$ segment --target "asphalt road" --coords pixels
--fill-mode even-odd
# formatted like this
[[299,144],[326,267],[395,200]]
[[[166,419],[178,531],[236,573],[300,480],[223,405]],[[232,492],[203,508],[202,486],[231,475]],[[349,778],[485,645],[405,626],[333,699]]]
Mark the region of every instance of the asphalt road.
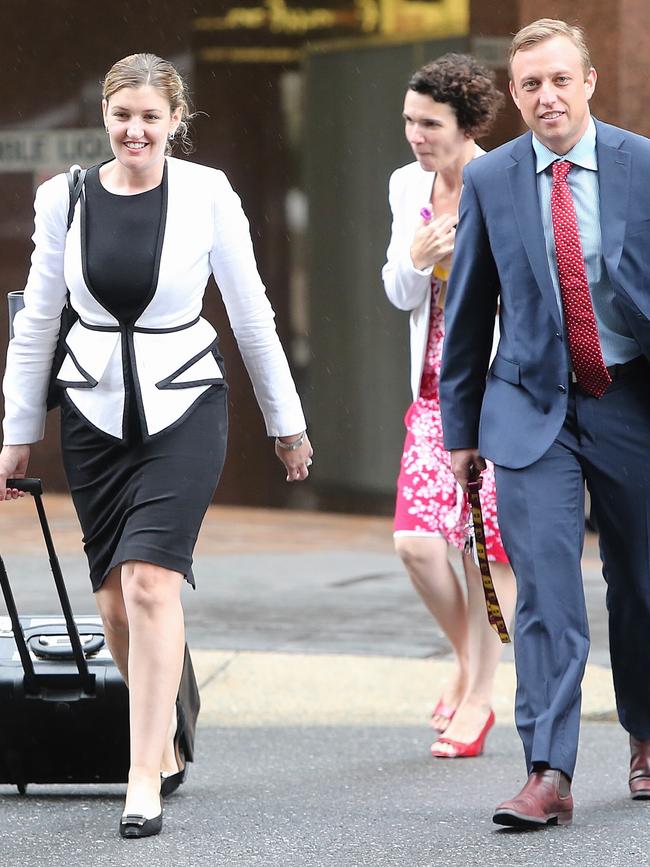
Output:
[[518,789],[522,781],[518,740],[511,727],[497,727],[490,739],[487,753],[479,759],[450,762],[429,760],[426,750],[430,739],[425,727],[337,727],[203,728],[199,736],[200,760],[182,791],[166,805],[163,833],[157,838],[127,842],[116,837],[123,787],[36,787],[23,798],[0,786],[0,864],[15,867],[68,867],[73,864],[105,867],[208,867],[366,867],[472,867],[512,865],[531,867],[630,867],[650,863],[650,805],[627,798],[625,773],[626,745],[624,734],[615,725],[590,723],[584,727],[575,791],[576,809],[573,826],[523,833],[500,829],[491,822],[491,807]]

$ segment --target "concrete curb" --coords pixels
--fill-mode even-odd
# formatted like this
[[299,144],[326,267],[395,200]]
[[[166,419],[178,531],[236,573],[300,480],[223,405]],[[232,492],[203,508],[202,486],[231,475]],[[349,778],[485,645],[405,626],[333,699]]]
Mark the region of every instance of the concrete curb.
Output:
[[[430,660],[342,655],[194,650],[192,654],[201,691],[202,705],[200,724],[205,727],[216,726],[234,727],[322,725],[409,726],[421,724],[429,718],[441,687],[451,670],[451,662]],[[615,702],[610,669],[589,664],[583,683],[582,719],[607,721],[616,720]],[[513,663],[503,661],[496,672],[494,708],[498,723],[512,725],[515,689],[515,672]]]

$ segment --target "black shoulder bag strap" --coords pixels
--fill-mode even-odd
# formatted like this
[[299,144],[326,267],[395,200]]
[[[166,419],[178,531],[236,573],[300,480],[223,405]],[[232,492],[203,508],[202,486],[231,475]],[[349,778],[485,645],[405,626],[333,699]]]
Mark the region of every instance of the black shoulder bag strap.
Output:
[[69,190],[69,205],[67,223],[67,230],[69,230],[73,222],[76,205],[81,195],[87,171],[77,166],[70,169],[66,174]]
[[[66,346],[65,342],[68,332],[78,317],[70,304],[70,294],[68,289],[66,299],[61,315],[59,335],[53,359],[46,401],[48,411],[60,405],[61,389],[56,383],[56,375],[64,360],[66,353]],[[87,170],[74,165],[66,174],[69,191],[69,204],[67,220],[67,232],[72,224],[77,203],[81,197]]]
[[[78,166],[73,166],[66,174],[69,191],[69,204],[67,220],[67,227],[66,231],[69,231],[73,221],[77,202],[78,202],[82,192],[87,170],[82,169]],[[24,307],[23,290],[17,290],[8,294],[9,334],[10,340],[13,336],[13,318],[16,312]],[[69,292],[66,299],[66,308],[69,308]]]

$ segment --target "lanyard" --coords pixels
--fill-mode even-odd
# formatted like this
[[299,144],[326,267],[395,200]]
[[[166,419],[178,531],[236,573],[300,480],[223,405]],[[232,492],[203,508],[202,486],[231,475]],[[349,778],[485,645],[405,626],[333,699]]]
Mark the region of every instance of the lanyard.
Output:
[[502,644],[510,643],[510,638],[497,596],[492,579],[487,555],[483,520],[479,492],[482,486],[482,478],[475,481],[469,482],[467,486],[467,497],[471,508],[478,564],[480,569],[488,618],[490,624],[498,634]]

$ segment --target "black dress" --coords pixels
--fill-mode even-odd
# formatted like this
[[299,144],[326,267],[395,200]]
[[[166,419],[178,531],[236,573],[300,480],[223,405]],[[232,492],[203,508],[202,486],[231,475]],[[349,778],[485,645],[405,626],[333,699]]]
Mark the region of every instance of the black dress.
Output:
[[[193,586],[192,553],[201,524],[223,468],[227,435],[226,385],[211,386],[201,395],[181,424],[144,442],[136,404],[132,370],[126,369],[126,439],[119,443],[93,428],[64,395],[61,407],[61,432],[63,461],[72,497],[81,524],[93,590],[98,590],[111,568],[129,559],[149,562],[182,573]],[[88,170],[85,185],[85,231],[87,278],[92,295],[119,321],[127,324],[136,320],[151,299],[156,252],[162,223],[162,187],[129,197],[112,194],[103,188],[99,179],[99,166]],[[223,370],[223,362],[215,349],[218,362]]]

